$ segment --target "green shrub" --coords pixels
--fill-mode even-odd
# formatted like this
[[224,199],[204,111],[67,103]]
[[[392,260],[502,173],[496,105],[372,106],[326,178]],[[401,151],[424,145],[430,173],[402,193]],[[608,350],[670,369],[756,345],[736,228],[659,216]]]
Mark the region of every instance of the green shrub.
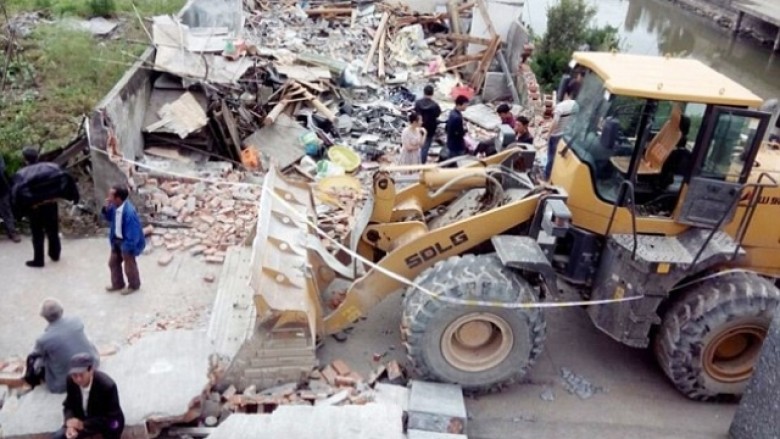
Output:
[[566,72],[569,61],[573,52],[582,46],[586,44],[593,50],[610,50],[619,48],[620,44],[617,28],[611,26],[597,27],[592,23],[597,13],[597,8],[588,4],[585,0],[561,0],[558,4],[551,6],[547,9],[547,30],[542,38],[536,38],[537,49],[533,59],[533,68],[538,80],[546,92],[556,89],[562,75]]
[[117,10],[114,0],[88,0],[87,4],[89,11],[90,17],[104,17],[108,18],[114,16]]

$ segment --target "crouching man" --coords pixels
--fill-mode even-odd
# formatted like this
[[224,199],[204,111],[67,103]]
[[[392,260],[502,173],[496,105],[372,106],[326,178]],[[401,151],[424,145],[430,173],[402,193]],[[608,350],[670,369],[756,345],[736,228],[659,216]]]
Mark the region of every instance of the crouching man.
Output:
[[67,395],[63,404],[64,426],[52,435],[53,439],[83,439],[92,437],[99,434],[105,439],[120,439],[124,428],[124,416],[120,406],[117,387],[114,381],[105,373],[95,370],[93,356],[87,353],[80,353],[71,357],[69,375],[67,381]]

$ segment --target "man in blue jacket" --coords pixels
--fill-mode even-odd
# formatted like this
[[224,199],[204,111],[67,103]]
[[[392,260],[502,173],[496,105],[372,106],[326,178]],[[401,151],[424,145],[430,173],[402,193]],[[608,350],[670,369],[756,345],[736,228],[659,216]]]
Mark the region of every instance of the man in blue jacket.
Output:
[[[134,207],[128,198],[130,192],[124,187],[116,184],[110,190],[102,211],[104,218],[110,223],[109,236],[111,248],[111,255],[109,261],[109,265],[111,272],[111,285],[105,288],[109,292],[120,291],[124,295],[130,294],[140,289],[140,278],[136,261],[136,257],[142,253],[145,247],[145,238],[140,220]],[[126,285],[122,270],[124,264],[124,274],[127,278]]]

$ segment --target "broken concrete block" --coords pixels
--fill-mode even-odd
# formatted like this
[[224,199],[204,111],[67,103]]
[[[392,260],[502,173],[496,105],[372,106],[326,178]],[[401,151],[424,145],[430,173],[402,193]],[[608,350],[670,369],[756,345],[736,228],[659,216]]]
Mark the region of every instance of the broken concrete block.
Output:
[[434,432],[419,430],[407,430],[407,439],[468,439],[467,435],[457,434],[453,434]]
[[170,253],[168,253],[164,255],[157,261],[159,266],[164,266],[162,267],[169,265],[172,261],[174,256]]
[[348,399],[351,393],[351,389],[345,389],[324,400],[320,400],[315,402],[315,406],[329,406],[336,405]]
[[405,412],[407,412],[409,405],[410,391],[408,387],[382,383],[377,383],[374,389],[374,403],[385,405],[391,405],[399,407]]
[[442,433],[461,434],[465,432],[466,427],[467,415],[461,387],[458,385],[426,382],[414,380],[411,383],[411,389],[409,403],[409,419],[408,428]]

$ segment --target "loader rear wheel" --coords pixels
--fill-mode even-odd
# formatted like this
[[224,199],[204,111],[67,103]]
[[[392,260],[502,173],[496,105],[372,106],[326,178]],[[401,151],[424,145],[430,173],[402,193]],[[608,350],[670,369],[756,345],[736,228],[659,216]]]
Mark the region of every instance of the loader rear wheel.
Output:
[[[415,288],[408,288],[404,303],[402,330],[412,370],[421,378],[460,384],[466,393],[475,394],[496,391],[524,377],[543,349],[546,325],[541,310],[534,308],[505,308],[483,305],[461,305],[434,297]],[[533,288],[518,275],[504,266],[495,254],[454,257],[440,262],[422,273],[415,282],[425,289],[449,298],[506,303],[536,302]]]
[[780,302],[780,291],[770,282],[754,274],[738,272],[706,280],[686,291],[667,311],[654,343],[655,353],[661,367],[680,392],[693,399],[700,400],[710,400],[722,395],[740,395],[747,384],[757,360],[774,313]]

